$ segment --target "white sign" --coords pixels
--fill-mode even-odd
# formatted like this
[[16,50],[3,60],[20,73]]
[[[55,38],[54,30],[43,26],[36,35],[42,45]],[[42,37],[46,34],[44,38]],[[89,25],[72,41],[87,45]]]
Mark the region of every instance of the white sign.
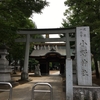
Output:
[[77,65],[77,69],[78,81],[78,85],[92,85],[92,81],[91,68],[91,59],[90,44],[90,33],[89,35],[90,31],[89,33],[89,27],[77,27],[76,30],[76,51]]

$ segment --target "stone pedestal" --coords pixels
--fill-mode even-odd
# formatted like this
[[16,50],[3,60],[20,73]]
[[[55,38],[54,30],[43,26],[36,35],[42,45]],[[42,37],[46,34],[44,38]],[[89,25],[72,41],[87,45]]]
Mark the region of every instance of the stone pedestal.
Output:
[[3,44],[0,48],[0,81],[2,82],[11,81],[11,77],[10,72],[11,74],[11,69],[8,65],[9,63],[6,58],[6,55],[8,55],[6,46],[4,45]]

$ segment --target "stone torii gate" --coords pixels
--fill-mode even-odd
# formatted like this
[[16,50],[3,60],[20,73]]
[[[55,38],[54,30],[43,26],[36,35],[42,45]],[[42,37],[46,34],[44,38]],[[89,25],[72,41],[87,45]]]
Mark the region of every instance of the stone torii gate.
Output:
[[[87,26],[83,27],[67,28],[48,29],[22,29],[18,30],[18,33],[16,34],[25,34],[27,35],[26,39],[17,39],[16,42],[26,42],[26,49],[25,54],[24,67],[23,71],[21,75],[21,77],[23,80],[27,80],[28,78],[28,66],[29,52],[29,48],[30,42],[59,42],[63,41],[66,42],[66,62],[65,66],[66,70],[66,100],[73,100],[73,86],[72,69],[72,62],[70,52],[70,41],[75,41],[76,47],[76,54],[75,52],[76,58],[76,63],[77,75],[77,79],[78,85],[92,85],[91,67],[91,61],[90,44],[90,40],[89,27]],[[65,35],[65,37],[63,38],[51,38],[37,39],[33,39],[29,36],[32,34],[61,34],[64,33]],[[71,33],[75,34],[75,38],[71,38],[70,35]]]

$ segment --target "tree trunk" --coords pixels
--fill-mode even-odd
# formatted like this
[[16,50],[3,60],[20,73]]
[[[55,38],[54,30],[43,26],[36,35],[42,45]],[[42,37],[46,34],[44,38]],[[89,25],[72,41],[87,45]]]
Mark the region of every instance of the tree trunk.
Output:
[[96,73],[96,78],[99,78],[99,73],[97,60],[94,56],[94,61]]

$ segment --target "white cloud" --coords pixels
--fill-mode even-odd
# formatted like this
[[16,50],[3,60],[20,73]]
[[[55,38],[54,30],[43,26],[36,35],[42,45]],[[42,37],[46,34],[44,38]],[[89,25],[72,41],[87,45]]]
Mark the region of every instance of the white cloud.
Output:
[[33,20],[36,24],[37,28],[58,28],[62,26],[61,23],[62,23],[62,19],[64,18],[63,14],[65,11],[66,7],[64,5],[64,1],[66,0],[47,0],[47,2],[51,2],[50,3],[48,7],[45,7],[45,10],[44,8],[42,12],[44,13],[40,14],[33,14]]

